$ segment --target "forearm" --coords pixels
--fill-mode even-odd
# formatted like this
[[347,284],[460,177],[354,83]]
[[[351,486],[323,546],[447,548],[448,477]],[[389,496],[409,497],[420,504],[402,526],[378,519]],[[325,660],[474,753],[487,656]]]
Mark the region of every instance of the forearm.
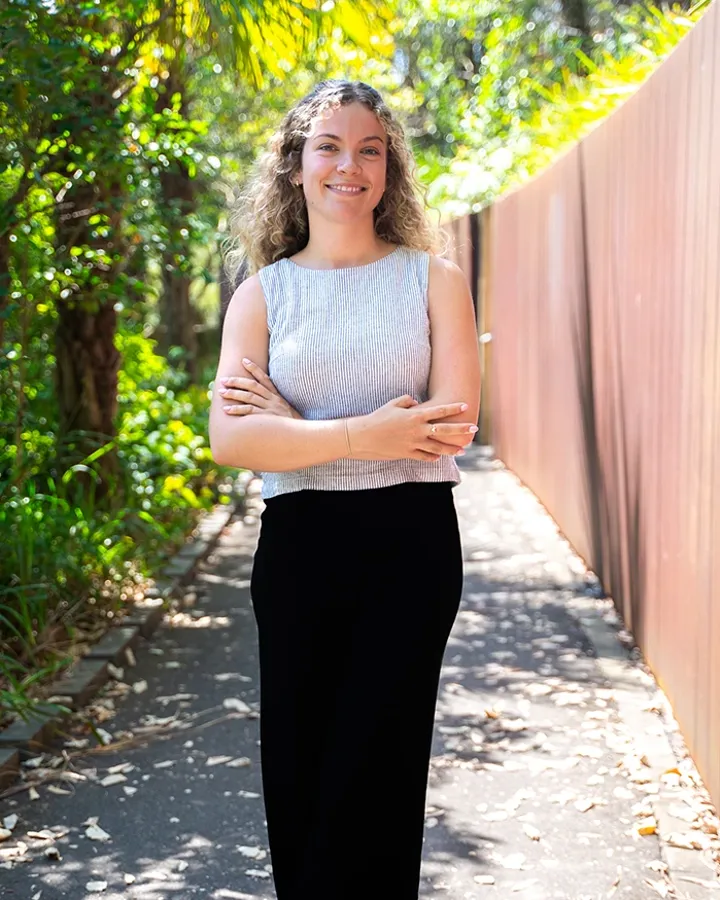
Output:
[[238,418],[231,417],[219,412],[224,418],[218,422],[211,417],[210,430],[210,445],[214,460],[217,464],[250,469],[255,471],[278,472],[288,471],[333,461],[348,455],[344,423],[342,419],[319,420],[308,420],[259,414],[254,414]]
[[[473,405],[473,397],[469,395],[465,397],[451,397],[444,393],[438,392],[427,400],[417,405],[415,409],[429,408],[441,404],[461,401],[468,403],[468,409],[455,415],[429,421],[449,423],[455,422],[460,423],[477,423],[479,416],[479,404]],[[467,437],[463,435],[450,436],[445,437],[445,442],[461,448],[467,446]]]

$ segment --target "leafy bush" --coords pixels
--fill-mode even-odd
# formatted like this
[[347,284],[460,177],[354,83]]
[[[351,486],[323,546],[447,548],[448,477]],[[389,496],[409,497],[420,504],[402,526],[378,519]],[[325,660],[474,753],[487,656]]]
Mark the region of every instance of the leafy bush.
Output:
[[[217,502],[229,503],[234,471],[218,469],[212,460],[207,437],[207,390],[187,383],[187,377],[154,352],[154,341],[127,327],[119,332],[116,343],[124,359],[119,381],[118,437],[115,445],[103,445],[82,460],[58,457],[53,441],[34,426],[22,432],[24,459],[32,449],[32,467],[19,474],[9,467],[0,488],[0,530],[6,547],[0,559],[0,712],[27,707],[26,692],[38,682],[38,673],[47,676],[70,658],[56,652],[69,645],[79,622],[97,626],[97,618],[118,610],[133,597],[138,585],[183,543],[201,512]],[[98,499],[95,494],[97,463],[102,454],[117,450],[117,470],[112,490]],[[5,435],[6,461],[17,454]]]

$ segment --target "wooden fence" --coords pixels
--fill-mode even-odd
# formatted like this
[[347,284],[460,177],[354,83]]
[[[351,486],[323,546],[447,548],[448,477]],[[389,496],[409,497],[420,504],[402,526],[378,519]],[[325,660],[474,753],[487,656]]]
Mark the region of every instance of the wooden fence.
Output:
[[695,760],[716,802],[720,799],[720,152],[720,5],[715,3],[648,82],[619,110],[543,174],[476,216],[452,224],[456,247],[452,253],[468,274],[478,299],[479,333],[490,330],[481,421],[500,459],[533,490],[612,597],[669,698]]

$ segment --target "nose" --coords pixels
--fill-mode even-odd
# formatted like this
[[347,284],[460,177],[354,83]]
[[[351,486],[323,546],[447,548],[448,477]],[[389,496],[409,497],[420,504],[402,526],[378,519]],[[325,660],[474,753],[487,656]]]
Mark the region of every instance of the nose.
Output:
[[345,173],[357,172],[360,168],[359,163],[352,151],[348,150],[338,159],[337,166],[338,171]]

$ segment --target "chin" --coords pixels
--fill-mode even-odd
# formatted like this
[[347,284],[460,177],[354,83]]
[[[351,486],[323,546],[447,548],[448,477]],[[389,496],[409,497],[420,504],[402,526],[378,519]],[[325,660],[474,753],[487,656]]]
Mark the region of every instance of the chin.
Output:
[[340,210],[335,209],[331,210],[323,210],[323,217],[336,224],[361,223],[369,218],[373,219],[373,210],[364,211]]

